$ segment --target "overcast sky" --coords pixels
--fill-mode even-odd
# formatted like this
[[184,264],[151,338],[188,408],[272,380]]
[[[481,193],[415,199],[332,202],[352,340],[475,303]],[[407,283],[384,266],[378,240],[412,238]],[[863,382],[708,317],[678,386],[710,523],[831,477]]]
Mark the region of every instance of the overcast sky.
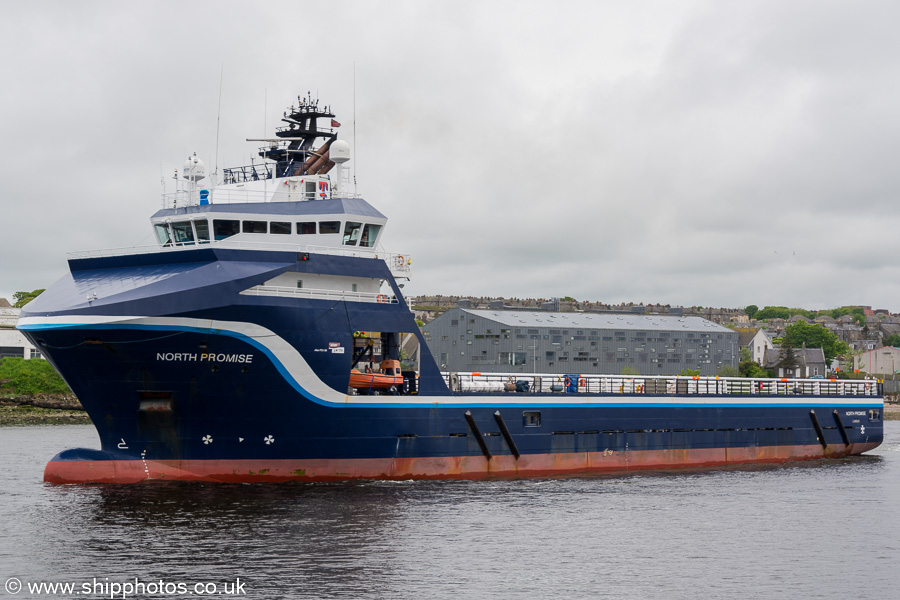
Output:
[[[333,108],[353,151],[359,193],[389,218],[384,247],[413,256],[413,277],[405,293],[524,297],[572,296],[580,300],[733,307],[779,305],[826,308],[859,303],[900,312],[900,35],[898,2],[763,1],[479,2],[67,2],[0,2],[2,201],[0,296],[49,286],[66,272],[68,251],[150,244],[148,217],[160,207],[161,180],[195,150],[211,169],[247,164],[258,146],[244,138],[269,136],[285,108],[308,91]],[[219,152],[216,158],[217,113],[222,72]]]

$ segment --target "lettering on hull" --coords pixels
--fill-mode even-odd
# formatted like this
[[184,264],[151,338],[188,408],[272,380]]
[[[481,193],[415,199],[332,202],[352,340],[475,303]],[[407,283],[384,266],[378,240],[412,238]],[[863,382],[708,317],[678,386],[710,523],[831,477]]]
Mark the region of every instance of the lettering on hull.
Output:
[[169,353],[157,353],[156,360],[166,362],[203,362],[226,363],[243,363],[247,364],[252,363],[254,354],[194,353]]

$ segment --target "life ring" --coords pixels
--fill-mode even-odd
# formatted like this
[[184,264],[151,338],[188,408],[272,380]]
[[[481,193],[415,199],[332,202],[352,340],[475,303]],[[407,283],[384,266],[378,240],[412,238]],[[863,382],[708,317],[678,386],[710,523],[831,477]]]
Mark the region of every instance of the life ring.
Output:
[[866,383],[865,386],[865,390],[868,391],[870,390],[871,385],[870,383]]
[[565,385],[567,388],[571,386],[571,381],[570,377],[566,376],[565,379]]
[[386,295],[382,294],[379,294],[377,297],[377,302],[380,303],[385,303],[387,302],[387,298]]
[[396,261],[397,266],[400,267],[404,266],[405,262],[405,260],[404,256],[400,255],[398,255]]

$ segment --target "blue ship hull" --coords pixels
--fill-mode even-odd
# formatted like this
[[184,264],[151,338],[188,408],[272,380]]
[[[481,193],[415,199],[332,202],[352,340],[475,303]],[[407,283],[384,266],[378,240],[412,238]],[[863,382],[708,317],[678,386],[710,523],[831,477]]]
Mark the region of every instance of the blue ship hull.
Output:
[[[880,396],[641,393],[451,393],[427,351],[422,353],[417,395],[348,395],[354,331],[411,332],[421,337],[385,262],[349,257],[287,253],[200,248],[176,253],[146,255],[72,261],[72,274],[30,304],[19,326],[60,371],[89,414],[100,435],[101,450],[68,450],[48,463],[45,479],[56,482],[186,479],[229,481],[543,476],[639,468],[660,468],[793,460],[857,454],[877,446],[883,439]],[[373,276],[373,269],[395,289],[397,304],[244,295],[239,292],[289,270]],[[109,287],[107,299],[84,300],[78,289],[87,281]]]

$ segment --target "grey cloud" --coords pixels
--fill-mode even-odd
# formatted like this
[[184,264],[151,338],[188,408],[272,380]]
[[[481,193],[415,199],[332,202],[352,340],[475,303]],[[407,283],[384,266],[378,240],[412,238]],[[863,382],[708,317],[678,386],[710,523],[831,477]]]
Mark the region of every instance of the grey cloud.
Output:
[[[146,219],[159,205],[160,182],[193,151],[219,167],[248,163],[256,147],[243,139],[267,134],[286,106],[309,90],[334,107],[342,123],[341,136],[356,144],[352,163],[362,194],[390,217],[386,245],[413,256],[414,277],[406,293],[463,293],[511,296],[571,295],[590,300],[733,306],[767,303],[827,307],[855,301],[900,310],[892,234],[900,223],[897,205],[898,84],[896,60],[900,43],[891,28],[899,10],[887,2],[620,3],[454,2],[333,2],[321,16],[306,4],[191,3],[59,3],[7,4],[0,28],[0,50],[16,59],[0,65],[0,75],[11,85],[0,98],[4,222],[15,223],[0,240],[0,251],[11,257],[0,274],[0,295],[48,285],[64,270],[67,250],[148,243]],[[218,115],[220,72],[224,71],[220,119]]]

